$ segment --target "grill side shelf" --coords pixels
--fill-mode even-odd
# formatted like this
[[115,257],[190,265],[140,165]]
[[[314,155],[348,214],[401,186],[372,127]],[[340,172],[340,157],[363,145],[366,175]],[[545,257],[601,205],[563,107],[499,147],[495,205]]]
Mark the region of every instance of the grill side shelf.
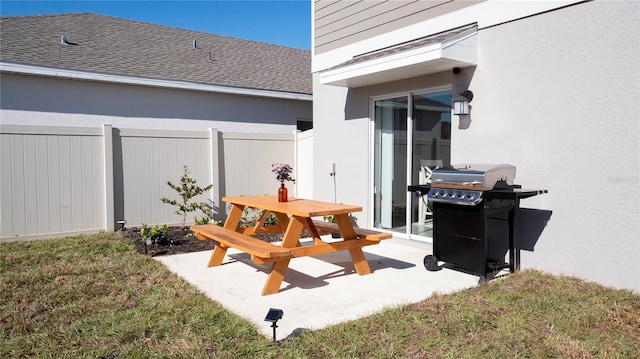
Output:
[[485,199],[502,199],[511,200],[522,199],[527,198],[546,193],[549,191],[545,190],[518,189],[514,188],[513,190],[501,190],[485,191],[484,194]]

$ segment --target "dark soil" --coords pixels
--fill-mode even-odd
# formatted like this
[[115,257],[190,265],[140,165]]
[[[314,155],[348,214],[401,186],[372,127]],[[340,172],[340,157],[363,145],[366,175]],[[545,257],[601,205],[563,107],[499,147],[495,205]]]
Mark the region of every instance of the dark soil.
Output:
[[[144,244],[141,237],[140,228],[127,228],[122,232],[123,236],[130,239],[139,253],[151,256],[156,256],[169,255],[202,251],[213,250],[215,242],[212,240],[200,240],[196,238],[188,228],[184,228],[179,227],[169,227],[168,236],[168,242],[165,244],[153,244],[148,246]],[[280,241],[282,238],[282,233],[255,234],[255,237],[268,242]],[[303,233],[303,237],[310,236],[304,229]]]

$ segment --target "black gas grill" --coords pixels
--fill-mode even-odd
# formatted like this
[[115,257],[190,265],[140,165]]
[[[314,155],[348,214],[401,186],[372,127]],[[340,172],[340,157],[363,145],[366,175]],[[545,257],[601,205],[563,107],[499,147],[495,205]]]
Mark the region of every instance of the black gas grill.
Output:
[[[478,275],[483,281],[497,271],[508,268],[512,273],[520,266],[514,244],[514,232],[515,214],[519,204],[519,200],[548,192],[544,190],[523,190],[520,186],[513,183],[517,169],[511,165],[462,164],[442,167],[433,171],[430,184],[409,186],[408,190],[420,196],[426,196],[432,209],[433,217],[433,255],[425,256],[425,267],[429,270],[439,270],[439,261],[446,262],[453,267]],[[505,262],[506,252],[509,252],[509,261]]]

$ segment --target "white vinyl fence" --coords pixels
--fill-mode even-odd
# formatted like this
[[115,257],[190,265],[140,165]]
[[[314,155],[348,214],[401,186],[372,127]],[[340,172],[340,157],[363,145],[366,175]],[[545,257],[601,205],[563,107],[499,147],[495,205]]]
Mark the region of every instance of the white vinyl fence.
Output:
[[[177,194],[165,182],[179,183],[184,164],[189,167],[190,175],[202,187],[213,183],[212,191],[195,200],[221,207],[216,219],[224,219],[226,212],[222,197],[236,195],[275,194],[279,184],[271,172],[271,164],[278,162],[291,163],[297,171],[297,163],[311,165],[312,147],[304,146],[301,150],[297,150],[298,135],[308,143],[310,136],[297,134],[255,134],[223,133],[213,129],[206,131],[172,131],[111,128],[110,124],[95,128],[0,125],[0,241],[58,237],[118,229],[117,221],[125,220],[127,227],[136,227],[142,224],[181,224],[182,217],[175,214],[176,207],[161,202],[162,197],[178,199]],[[308,188],[310,184],[303,185],[297,180],[295,185],[289,183],[290,195],[295,195],[298,188]],[[313,177],[297,172],[298,178]],[[193,222],[193,214],[187,217],[187,223]]]

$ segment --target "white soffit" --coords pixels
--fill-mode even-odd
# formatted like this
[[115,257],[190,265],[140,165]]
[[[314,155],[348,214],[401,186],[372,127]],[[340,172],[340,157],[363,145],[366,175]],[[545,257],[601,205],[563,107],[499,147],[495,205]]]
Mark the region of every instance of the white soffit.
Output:
[[477,64],[477,26],[473,24],[425,37],[368,53],[355,56],[350,60],[331,68],[319,72],[319,79],[321,84],[355,88],[404,79],[448,70],[454,67],[462,67],[473,66]]

